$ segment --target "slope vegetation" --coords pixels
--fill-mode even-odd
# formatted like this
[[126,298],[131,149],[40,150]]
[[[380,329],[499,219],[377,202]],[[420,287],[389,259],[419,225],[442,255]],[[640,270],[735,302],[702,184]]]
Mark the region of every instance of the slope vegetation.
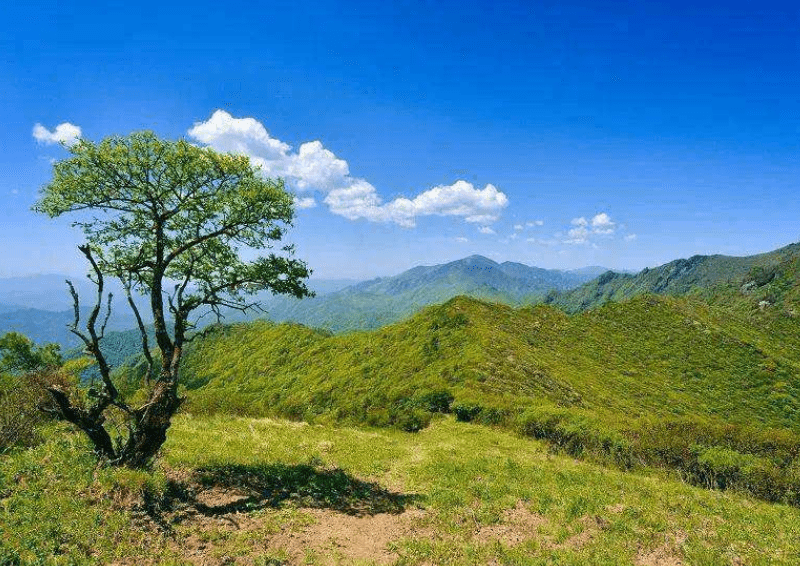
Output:
[[461,420],[502,425],[551,442],[560,449],[629,467],[645,464],[681,468],[688,480],[712,487],[741,487],[764,498],[800,503],[800,345],[799,269],[797,259],[784,262],[770,277],[744,280],[707,291],[705,298],[645,295],[571,316],[546,305],[518,309],[462,297],[426,309],[406,321],[375,331],[332,336],[297,325],[278,325],[262,321],[217,329],[188,352],[185,367],[190,396],[189,411],[281,416],[312,421],[341,421],[419,430],[438,412],[453,412]]
[[[403,323],[369,333],[332,336],[298,325],[279,325],[262,321],[219,329],[188,354],[185,365],[189,386],[196,389],[195,404],[203,398],[226,404],[226,410],[255,414],[271,413],[302,417],[330,414],[338,418],[370,421],[370,412],[445,389],[459,402],[474,401],[508,408],[548,402],[561,406],[637,415],[715,415],[729,422],[796,427],[799,394],[798,361],[777,347],[773,353],[752,342],[767,343],[769,339],[737,320],[730,321],[699,301],[649,296],[570,317],[551,307],[541,306],[519,310],[462,297],[426,310]],[[780,403],[769,401],[777,388],[787,393]],[[800,332],[796,318],[789,321]]]
[[767,253],[743,257],[733,257],[721,255],[703,256],[699,255],[686,259],[679,259],[652,269],[645,269],[636,275],[619,273],[609,271],[575,289],[548,295],[546,302],[558,306],[568,312],[572,313],[593,308],[611,301],[620,301],[644,294],[683,295],[704,291],[717,285],[739,280],[754,270],[769,271],[784,262],[800,256],[800,242]]

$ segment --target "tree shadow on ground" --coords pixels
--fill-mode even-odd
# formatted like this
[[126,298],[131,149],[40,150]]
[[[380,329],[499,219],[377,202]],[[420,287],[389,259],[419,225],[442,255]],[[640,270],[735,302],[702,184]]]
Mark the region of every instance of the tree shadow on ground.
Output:
[[291,465],[274,463],[259,465],[227,465],[207,466],[193,470],[187,479],[169,480],[165,491],[158,497],[145,494],[144,506],[147,514],[161,526],[182,520],[173,514],[172,520],[167,521],[165,515],[176,512],[183,517],[188,511],[210,517],[287,506],[326,509],[357,516],[385,513],[400,514],[409,506],[421,500],[421,495],[392,492],[376,483],[359,479],[340,469],[306,464]]

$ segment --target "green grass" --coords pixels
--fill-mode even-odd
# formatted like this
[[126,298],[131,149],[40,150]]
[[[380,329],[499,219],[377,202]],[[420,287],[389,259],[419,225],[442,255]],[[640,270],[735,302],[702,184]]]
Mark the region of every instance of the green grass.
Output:
[[[213,563],[229,559],[243,563],[328,563],[323,540],[302,558],[276,543],[284,532],[300,537],[327,513],[344,524],[346,517],[359,516],[367,523],[403,509],[418,509],[409,529],[387,542],[394,564],[637,564],[650,554],[682,560],[686,564],[795,564],[800,558],[800,509],[764,503],[733,492],[713,492],[691,487],[659,471],[627,473],[551,454],[544,444],[490,428],[439,417],[421,433],[411,434],[385,429],[332,428],[291,422],[218,416],[205,418],[178,417],[155,474],[97,468],[82,441],[60,430],[41,446],[7,456],[0,463],[0,562],[27,564],[99,564],[134,558],[141,563],[181,564],[201,557]],[[255,495],[214,521],[219,508],[193,514],[181,507],[194,498],[201,501],[202,489],[240,489]],[[535,520],[534,527],[520,529],[509,515],[515,511]],[[158,528],[144,511],[148,505],[168,523],[165,529]],[[359,563],[348,559],[344,543],[342,564]],[[241,528],[227,528],[226,516]]]

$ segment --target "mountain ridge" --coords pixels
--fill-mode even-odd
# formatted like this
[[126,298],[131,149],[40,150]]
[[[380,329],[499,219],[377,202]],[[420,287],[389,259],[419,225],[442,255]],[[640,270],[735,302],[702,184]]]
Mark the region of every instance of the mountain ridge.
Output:
[[548,291],[575,287],[591,278],[587,275],[577,274],[560,270],[551,270],[508,261],[502,264],[480,255],[472,255],[459,260],[428,266],[417,266],[394,276],[374,278],[316,298],[299,300],[281,297],[267,299],[264,305],[270,319],[277,321],[291,321],[336,332],[372,329],[401,320],[428,305],[442,303],[460,294],[507,304],[517,305],[541,300]]
[[702,292],[716,285],[728,283],[744,277],[753,269],[773,269],[783,262],[800,256],[800,243],[793,243],[771,251],[748,256],[700,255],[677,259],[653,268],[646,268],[635,274],[621,273],[610,270],[576,288],[549,295],[545,301],[572,313],[591,309],[611,301],[621,301],[641,294],[684,295]]

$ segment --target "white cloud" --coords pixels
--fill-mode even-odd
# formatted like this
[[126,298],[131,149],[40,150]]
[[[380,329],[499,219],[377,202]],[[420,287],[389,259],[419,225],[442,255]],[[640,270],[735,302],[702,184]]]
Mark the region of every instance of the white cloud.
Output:
[[563,242],[570,244],[582,244],[587,242],[590,232],[588,228],[584,225],[577,225],[568,231],[568,238]]
[[303,197],[303,198],[295,196],[294,199],[295,208],[300,209],[305,209],[312,208],[316,206],[316,200],[312,197]]
[[[351,176],[347,161],[338,158],[318,140],[301,144],[297,152],[292,152],[291,146],[271,136],[263,125],[253,118],[235,118],[224,111],[217,109],[208,121],[196,123],[188,132],[191,137],[220,151],[246,154],[255,165],[260,166],[266,176],[284,178],[288,186],[298,192],[319,191],[327,194],[323,199],[332,213],[354,220],[362,218],[374,222],[393,222],[405,227],[415,227],[417,217],[434,215],[462,217],[466,222],[486,224],[496,221],[508,203],[506,195],[489,183],[482,190],[465,181],[459,180],[452,184],[433,187],[412,198],[403,197],[384,203],[374,186],[364,179]],[[295,202],[311,202],[302,199]]]
[[365,180],[354,180],[349,186],[335,189],[329,192],[324,201],[333,213],[343,216],[351,220],[362,218],[367,218],[374,221],[382,220],[381,201],[375,188]]
[[539,238],[531,237],[526,239],[526,242],[543,246],[550,247],[555,246],[561,243],[561,240],[556,239]]
[[528,221],[523,224],[521,223],[515,224],[512,229],[517,232],[521,232],[524,230],[529,229],[535,227],[540,227],[545,223],[541,220],[535,220],[531,221]]
[[637,239],[637,236],[634,232],[633,234],[629,234],[624,237],[624,240],[627,242],[633,241]]
[[244,154],[268,162],[278,162],[283,160],[290,150],[290,146],[270,136],[265,127],[259,122],[252,118],[235,119],[225,111],[217,110],[207,122],[197,122],[188,132],[191,137],[212,146],[218,151]]
[[495,231],[490,227],[486,226],[482,226],[477,230],[482,234],[486,234],[488,235],[495,234]]
[[605,235],[614,233],[616,229],[616,224],[611,219],[609,215],[605,213],[599,213],[593,217],[591,221],[592,231],[597,234]]
[[455,241],[461,243],[465,243],[469,242],[469,239],[465,237],[457,237],[456,236]]
[[54,130],[50,131],[40,123],[36,123],[33,128],[32,133],[33,137],[41,144],[50,145],[59,143],[70,146],[77,142],[82,133],[81,128],[68,122],[64,122],[56,126]]
[[324,148],[320,141],[302,143],[297,154],[292,157],[287,176],[294,180],[296,187],[301,190],[313,189],[332,190],[347,183],[349,171],[347,162],[338,158],[330,151]]
[[570,244],[587,244],[593,236],[611,236],[617,231],[617,225],[606,212],[602,212],[595,215],[589,220],[585,217],[578,217],[571,220],[572,229],[571,227],[567,234],[567,238],[563,240],[563,243]]

